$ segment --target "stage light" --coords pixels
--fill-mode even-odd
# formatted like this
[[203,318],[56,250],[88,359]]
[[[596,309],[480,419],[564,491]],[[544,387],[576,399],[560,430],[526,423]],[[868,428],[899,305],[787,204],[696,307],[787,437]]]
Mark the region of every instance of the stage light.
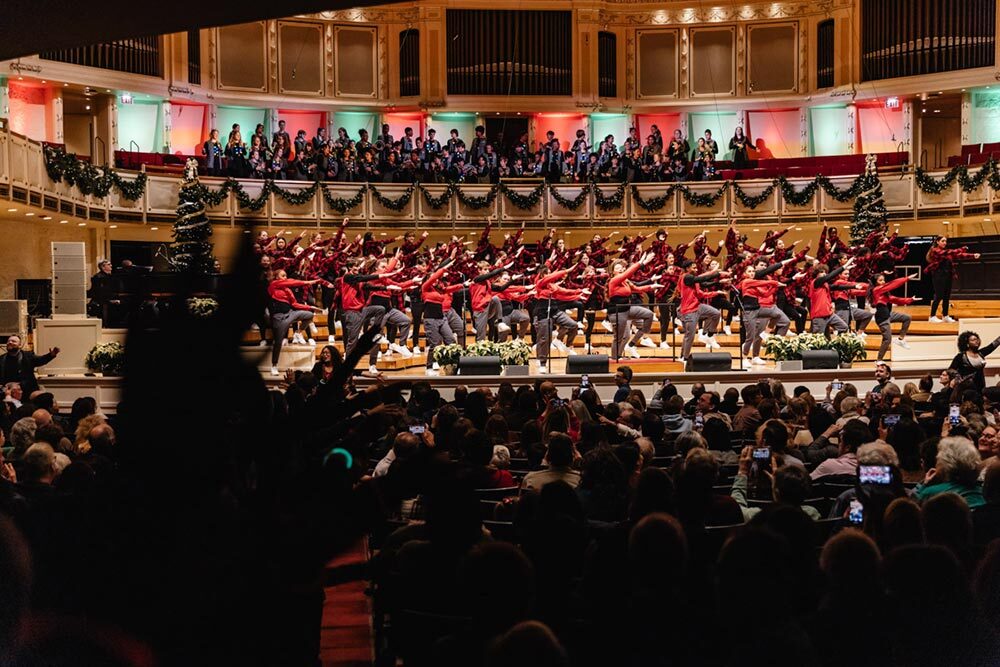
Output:
[[150,230],[153,231],[158,231],[158,227],[153,226],[155,227],[150,227]]
[[42,219],[47,221],[52,219],[52,217],[50,216],[43,216]]
[[29,212],[25,214],[27,218],[28,217],[33,217],[35,214],[33,212]]
[[67,224],[68,222],[68,220],[63,219],[65,220],[60,220],[60,224]]
[[7,211],[10,212],[15,212],[18,210],[15,208],[8,208]]
[[81,223],[77,223],[77,225],[78,227],[82,227],[86,226],[86,223],[84,222],[79,222]]
[[109,228],[112,229],[117,229],[118,227],[118,225],[110,225]]

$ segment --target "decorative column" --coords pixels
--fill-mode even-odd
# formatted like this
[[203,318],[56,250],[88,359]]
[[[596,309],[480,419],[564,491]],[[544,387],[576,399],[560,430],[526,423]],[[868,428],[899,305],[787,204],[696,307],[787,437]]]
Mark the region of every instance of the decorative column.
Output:
[[800,156],[805,157],[809,155],[810,138],[809,133],[809,107],[800,107],[799,112],[799,123],[800,145],[799,152]]
[[61,89],[54,88],[50,88],[45,90],[46,106],[46,134],[51,138],[53,142],[62,144],[65,140],[64,131],[64,123],[63,100]]
[[961,109],[961,145],[968,145],[972,143],[972,109],[973,97],[971,92],[966,92],[962,94]]
[[846,106],[846,124],[847,150],[848,154],[855,154],[857,151],[857,109],[855,104],[851,103]]
[[912,101],[904,104],[902,108],[903,118],[903,133],[900,139],[904,151],[908,153],[908,161],[913,162],[916,156],[916,143],[914,140],[914,125],[913,121],[914,115],[914,104]]
[[9,91],[8,80],[4,77],[0,77],[0,117],[5,118],[10,118],[9,99]]
[[162,139],[163,151],[168,154],[172,154],[172,142],[171,138],[172,122],[171,110],[172,106],[169,101],[165,101],[161,104],[162,132]]
[[[279,111],[277,108],[269,108],[267,116],[267,126],[265,129],[265,135],[268,136],[278,131]],[[328,129],[328,138],[330,135]]]

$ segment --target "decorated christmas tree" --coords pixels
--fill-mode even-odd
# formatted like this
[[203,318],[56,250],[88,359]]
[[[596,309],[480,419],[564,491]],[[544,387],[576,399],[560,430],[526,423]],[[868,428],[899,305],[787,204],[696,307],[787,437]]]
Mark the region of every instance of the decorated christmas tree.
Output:
[[881,183],[877,173],[876,158],[875,154],[869,154],[866,159],[865,171],[860,184],[860,191],[855,200],[851,228],[851,238],[854,243],[863,243],[872,232],[886,230],[888,217]]
[[170,263],[175,271],[189,273],[195,275],[207,275],[214,272],[215,260],[212,253],[213,245],[209,240],[212,234],[211,224],[205,213],[205,207],[202,197],[202,189],[197,176],[197,162],[191,158],[185,167],[184,178],[180,191],[177,209],[177,218],[173,227],[174,240],[171,246]]

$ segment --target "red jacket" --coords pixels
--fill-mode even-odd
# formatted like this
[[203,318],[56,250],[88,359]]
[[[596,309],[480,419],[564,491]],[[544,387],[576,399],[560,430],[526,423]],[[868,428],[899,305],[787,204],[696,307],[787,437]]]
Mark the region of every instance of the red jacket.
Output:
[[268,287],[269,296],[274,300],[280,302],[290,305],[293,310],[312,310],[312,307],[298,302],[292,288],[312,286],[310,282],[291,279],[279,279],[271,282]]
[[713,298],[723,292],[717,291],[706,292],[701,289],[700,283],[707,282],[717,279],[718,273],[714,273],[695,276],[688,274],[684,275],[680,280],[678,285],[681,297],[680,310],[680,314],[685,315],[697,311],[702,301]]

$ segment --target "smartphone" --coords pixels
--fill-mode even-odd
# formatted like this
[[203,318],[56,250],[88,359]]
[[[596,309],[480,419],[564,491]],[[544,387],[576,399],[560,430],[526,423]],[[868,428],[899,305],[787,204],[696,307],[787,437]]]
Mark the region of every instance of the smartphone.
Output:
[[560,408],[565,405],[565,401],[560,398],[555,398],[551,400],[550,405],[553,408]]
[[426,425],[414,425],[409,427],[409,431],[413,434],[418,435],[422,435],[426,430]]
[[752,456],[752,462],[758,473],[763,473],[771,470],[771,452],[769,447],[758,447],[753,449]]
[[890,466],[874,465],[862,465],[858,467],[859,482],[862,484],[887,485],[891,484],[892,478],[892,471]]
[[858,500],[856,499],[851,501],[848,516],[848,521],[853,525],[862,525],[864,518],[864,511],[863,504]]
[[587,391],[591,386],[590,384],[589,375],[583,374],[585,375],[581,375],[581,379],[579,389],[579,393],[581,394]]
[[831,384],[831,389],[834,391],[838,391],[842,390],[844,386],[843,382],[838,380],[834,380]]
[[960,422],[960,404],[951,404],[949,410],[949,422],[951,426],[957,426]]
[[704,423],[704,419],[703,415],[700,411],[695,413],[694,424],[695,429],[699,431],[703,429]]
[[897,414],[884,414],[882,420],[883,424],[886,428],[890,428],[895,426],[899,423],[901,415]]

